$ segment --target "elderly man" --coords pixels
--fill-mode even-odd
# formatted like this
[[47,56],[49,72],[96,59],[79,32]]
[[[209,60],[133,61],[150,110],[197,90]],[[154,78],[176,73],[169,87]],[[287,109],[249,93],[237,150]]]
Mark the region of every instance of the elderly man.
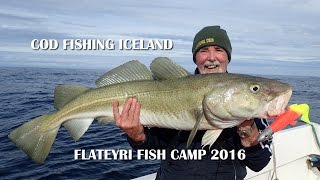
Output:
[[[212,159],[213,153],[208,153],[200,160],[172,160],[169,154],[166,159],[161,161],[160,169],[157,174],[157,179],[215,179],[243,179],[246,175],[246,166],[255,171],[259,171],[265,167],[270,160],[271,153],[268,142],[266,144],[258,143],[257,138],[260,130],[264,129],[267,124],[265,120],[258,119],[245,121],[237,127],[224,129],[216,141],[210,148],[206,146],[204,149],[209,152],[219,152],[223,150],[230,152],[234,150],[236,153],[243,149],[245,152],[245,159],[234,158],[230,156],[226,159]],[[165,149],[168,154],[174,149],[181,150],[187,149],[187,142],[190,131],[181,131],[170,129],[152,128],[148,129],[143,127],[139,120],[141,104],[135,99],[130,98],[125,104],[120,115],[118,108],[119,103],[114,101],[114,115],[117,126],[123,130],[127,134],[129,144],[135,149]],[[194,62],[197,66],[194,74],[223,73],[227,73],[227,67],[231,60],[232,47],[226,31],[217,26],[208,26],[199,31],[194,38],[192,50]],[[202,137],[206,131],[199,130],[195,136],[193,142],[189,148],[192,149],[202,149],[201,144]]]

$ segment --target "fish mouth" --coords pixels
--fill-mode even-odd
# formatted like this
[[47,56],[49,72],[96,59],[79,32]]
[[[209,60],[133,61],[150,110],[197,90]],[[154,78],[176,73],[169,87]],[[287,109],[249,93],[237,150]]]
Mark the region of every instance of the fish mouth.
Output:
[[262,113],[263,113],[261,117],[264,118],[274,118],[285,112],[286,109],[289,101],[292,94],[292,90],[290,89],[285,93],[275,98],[264,106]]

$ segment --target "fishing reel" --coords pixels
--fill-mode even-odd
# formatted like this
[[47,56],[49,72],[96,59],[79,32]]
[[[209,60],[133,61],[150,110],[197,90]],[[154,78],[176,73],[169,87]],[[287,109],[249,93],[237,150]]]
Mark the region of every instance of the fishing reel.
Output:
[[320,173],[320,155],[312,154],[313,155],[309,155],[310,159],[307,159],[307,163],[309,166],[310,167],[314,168],[313,167],[317,168]]

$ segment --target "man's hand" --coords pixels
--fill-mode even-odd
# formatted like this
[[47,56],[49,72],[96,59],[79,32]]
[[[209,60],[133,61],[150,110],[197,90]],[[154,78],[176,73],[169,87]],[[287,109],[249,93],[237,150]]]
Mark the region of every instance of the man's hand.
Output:
[[241,137],[240,135],[241,143],[244,147],[248,147],[253,146],[257,144],[258,144],[257,137],[258,139],[259,133],[259,132],[257,128],[253,119],[251,120],[247,120],[242,123],[238,126],[238,130],[247,130],[248,133],[249,131],[249,136],[247,137]]
[[122,111],[120,115],[119,110],[119,101],[114,101],[113,104],[113,112],[116,123],[116,125],[126,133],[134,142],[139,143],[143,142],[146,139],[143,126],[140,122],[140,114],[141,104],[134,98],[129,98],[125,103]]

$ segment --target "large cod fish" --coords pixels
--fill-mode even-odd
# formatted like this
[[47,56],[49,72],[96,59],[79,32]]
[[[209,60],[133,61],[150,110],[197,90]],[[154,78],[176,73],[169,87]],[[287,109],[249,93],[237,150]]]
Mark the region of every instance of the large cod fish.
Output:
[[98,88],[92,89],[86,87],[71,85],[60,85],[55,88],[54,105],[57,111],[46,114],[31,120],[11,132],[8,137],[36,163],[42,163],[47,157],[60,127],[62,125],[66,128],[72,137],[76,141],[84,134],[95,119],[102,123],[114,122],[112,106],[114,100],[119,100],[122,109],[125,101],[131,97],[135,97],[142,105],[140,120],[144,126],[167,128],[182,130],[192,130],[188,141],[189,145],[198,130],[207,130],[202,139],[202,145],[212,145],[219,135],[223,128],[234,127],[246,120],[254,118],[267,118],[276,116],[282,113],[285,109],[292,93],[290,85],[274,80],[245,75],[225,73],[201,75],[190,75],[185,69],[166,58],[156,58],[150,66],[151,72],[142,64],[137,61],[130,61],[102,75],[96,82]]

